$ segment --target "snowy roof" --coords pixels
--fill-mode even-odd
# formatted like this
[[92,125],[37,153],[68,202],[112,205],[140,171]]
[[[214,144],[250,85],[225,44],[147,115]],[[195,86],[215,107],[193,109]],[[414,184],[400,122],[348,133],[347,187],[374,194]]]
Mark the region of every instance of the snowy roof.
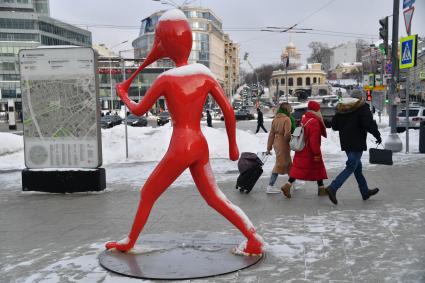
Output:
[[352,85],[356,85],[358,84],[357,80],[353,79],[340,79],[336,80],[327,80],[328,83],[332,85],[336,84],[341,85],[348,86]]
[[340,63],[336,66],[339,67],[361,67],[362,65],[362,63],[360,62],[344,62]]
[[177,9],[173,9],[165,12],[159,19],[159,21],[168,21],[179,20],[183,20],[187,21],[187,19],[185,15],[181,10]]
[[197,74],[204,74],[209,76],[215,78],[214,74],[205,65],[197,63],[193,64],[192,64],[179,67],[171,69],[162,73],[160,76],[168,75],[177,76],[187,76]]

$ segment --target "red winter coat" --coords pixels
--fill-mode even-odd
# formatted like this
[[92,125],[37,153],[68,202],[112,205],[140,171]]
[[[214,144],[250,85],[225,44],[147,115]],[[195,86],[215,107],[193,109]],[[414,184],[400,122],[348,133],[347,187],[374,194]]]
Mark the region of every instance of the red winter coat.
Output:
[[[307,111],[305,115],[302,119],[301,123],[305,125],[311,118],[311,121],[305,126],[304,130],[305,146],[303,150],[295,153],[292,166],[290,172],[290,177],[301,180],[312,181],[322,180],[327,179],[327,175],[320,149],[321,143],[321,136],[326,137],[326,128],[320,118],[313,113]],[[320,156],[320,161],[314,161],[314,156]]]

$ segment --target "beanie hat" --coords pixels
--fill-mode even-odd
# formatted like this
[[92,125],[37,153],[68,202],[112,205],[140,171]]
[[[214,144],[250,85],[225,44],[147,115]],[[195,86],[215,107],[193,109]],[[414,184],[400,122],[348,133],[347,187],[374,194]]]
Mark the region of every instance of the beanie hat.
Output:
[[361,90],[356,89],[352,91],[350,95],[352,98],[361,99],[363,98],[363,94]]
[[308,104],[308,110],[311,110],[317,112],[320,110],[320,104],[318,102],[314,101],[309,101]]

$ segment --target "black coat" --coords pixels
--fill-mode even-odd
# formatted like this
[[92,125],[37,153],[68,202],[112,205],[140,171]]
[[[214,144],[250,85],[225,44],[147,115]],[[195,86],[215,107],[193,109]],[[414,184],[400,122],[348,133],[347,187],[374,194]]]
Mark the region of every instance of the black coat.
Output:
[[207,113],[207,125],[208,127],[212,127],[212,117],[210,113]]
[[264,122],[263,117],[263,113],[261,111],[257,111],[257,124],[262,125]]
[[339,132],[340,142],[342,151],[363,151],[367,150],[366,140],[367,132],[373,135],[376,139],[380,139],[380,132],[368,106],[363,99],[357,100],[351,103],[339,103],[336,108],[336,113],[332,120],[332,129]]

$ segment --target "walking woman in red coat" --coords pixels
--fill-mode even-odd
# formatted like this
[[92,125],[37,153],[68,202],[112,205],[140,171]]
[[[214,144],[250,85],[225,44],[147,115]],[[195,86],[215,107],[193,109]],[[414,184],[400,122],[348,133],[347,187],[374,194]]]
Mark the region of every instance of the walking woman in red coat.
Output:
[[326,167],[325,168],[321,152],[321,136],[327,138],[326,129],[320,110],[320,104],[314,101],[310,101],[308,104],[308,109],[301,122],[304,126],[304,132],[305,146],[303,150],[295,153],[292,166],[289,175],[290,177],[288,181],[281,189],[283,193],[287,198],[291,198],[290,187],[291,189],[293,183],[296,179],[310,181],[317,181],[318,187],[318,195],[323,196],[327,195],[324,189],[323,179],[327,179]]

